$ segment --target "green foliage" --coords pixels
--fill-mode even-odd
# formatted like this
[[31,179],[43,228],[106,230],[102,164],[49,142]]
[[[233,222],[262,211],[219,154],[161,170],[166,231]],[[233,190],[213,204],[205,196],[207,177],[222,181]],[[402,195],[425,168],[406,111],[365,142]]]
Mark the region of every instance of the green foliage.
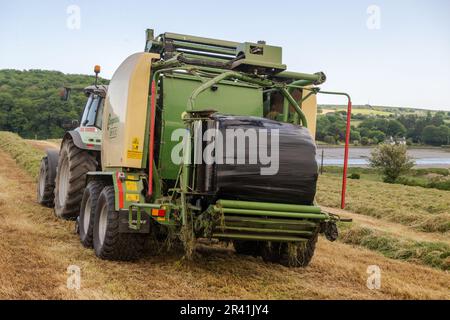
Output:
[[428,183],[427,187],[441,190],[445,190],[450,191],[450,180],[441,180],[435,179],[437,180],[433,180]]
[[370,142],[368,137],[362,137],[361,139],[361,143],[364,147],[365,146],[369,145]]
[[450,191],[450,180],[444,175],[433,176],[433,177],[429,178],[425,176],[403,176],[398,178],[396,182],[404,185],[413,186],[418,186],[426,188],[432,188],[442,190]]
[[348,178],[356,180],[359,180],[361,177],[359,173],[353,173],[349,175]]
[[[427,126],[432,126],[437,127],[444,126],[448,128],[448,126],[446,126],[444,121],[445,113],[441,112],[435,113],[433,117],[429,111],[425,117],[416,114],[400,115],[397,120],[402,123],[407,130],[406,138],[411,139],[412,142],[417,143],[435,144],[440,143],[433,140],[430,136],[430,131],[434,131],[433,127],[426,130],[429,132],[424,132]],[[446,144],[446,139],[441,139],[442,144]],[[424,135],[427,135],[427,138],[425,139]],[[442,141],[445,140],[445,142]]]
[[336,144],[336,139],[332,136],[328,135],[324,137],[323,141],[328,144]]
[[440,145],[449,144],[450,138],[450,128],[444,125],[437,126],[433,125],[429,125],[424,128],[422,135],[423,139],[423,141],[428,144],[438,146]]
[[359,142],[361,140],[361,136],[359,132],[353,128],[352,129],[350,132],[350,138],[351,142],[356,143],[354,142]]
[[338,114],[330,113],[325,115],[318,117],[317,124],[317,131],[316,136],[317,140],[324,141],[326,136],[330,136],[334,138],[335,142],[338,141],[344,141],[345,137],[346,125],[345,117]]
[[382,144],[373,150],[369,159],[370,166],[374,168],[379,169],[382,173],[384,182],[393,183],[397,180],[400,175],[405,173],[409,171],[414,165],[414,161],[407,155],[407,151],[406,146],[400,145]]
[[410,171],[413,176],[423,176],[429,174],[435,174],[445,176],[445,177],[450,175],[450,170],[446,168],[417,168]]
[[[65,131],[62,126],[66,122],[75,119],[80,119],[82,111],[86,102],[86,98],[81,90],[73,90],[69,101],[65,102],[61,101],[59,94],[61,87],[66,86],[81,89],[94,83],[94,77],[83,75],[68,75],[54,71],[32,70],[27,71],[9,70],[0,70],[0,130],[14,132],[26,138],[46,139],[51,138],[60,138]],[[99,83],[106,84],[106,80],[100,79]]]
[[[431,145],[446,145],[450,144],[450,120],[448,115],[443,112],[427,112],[426,116],[413,110],[403,109],[394,113],[392,111],[387,115],[382,113],[352,114],[352,123],[350,140],[356,144],[368,145],[380,143],[391,137],[395,139],[402,138],[406,138],[407,144],[411,145],[415,143],[423,143]],[[337,142],[343,142],[345,138],[346,120],[346,111],[337,109],[334,113],[330,113],[318,116],[316,140],[323,141],[326,136],[333,136]],[[412,112],[409,114],[404,114],[407,112]]]

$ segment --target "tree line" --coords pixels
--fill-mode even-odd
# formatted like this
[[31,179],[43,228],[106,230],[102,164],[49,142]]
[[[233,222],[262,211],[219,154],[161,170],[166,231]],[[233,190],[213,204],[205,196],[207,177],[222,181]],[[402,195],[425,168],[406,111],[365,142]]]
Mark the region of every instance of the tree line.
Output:
[[[14,70],[0,70],[0,131],[9,131],[14,132],[25,138],[36,138],[40,139],[59,138],[65,133],[64,124],[74,119],[79,119],[87,99],[81,90],[73,90],[69,101],[65,102],[60,99],[60,91],[63,86],[68,86],[74,88],[83,88],[94,83],[95,76],[77,75],[71,75],[55,71],[33,70],[24,71]],[[100,79],[100,83],[107,83],[107,80]]]
[[[437,146],[450,144],[450,123],[446,123],[446,120],[450,119],[450,113],[441,112],[427,112],[426,116],[413,113],[396,115],[392,114],[388,116],[382,115],[374,115],[352,114],[352,121],[356,121],[360,124],[351,126],[351,135],[350,139],[353,143],[365,145],[381,143],[392,137],[395,141],[404,138],[407,144],[424,144]],[[319,115],[317,123],[317,130],[316,139],[330,144],[334,144],[345,141],[346,121],[346,111],[338,111],[333,113],[328,113],[324,115]]]
[[[65,131],[64,124],[74,119],[79,119],[85,104],[86,98],[82,91],[72,91],[70,100],[66,102],[61,101],[59,94],[62,87],[82,88],[94,84],[94,76],[65,74],[57,71],[33,70],[23,71],[6,69],[0,71],[0,131],[9,131],[17,133],[25,138],[35,138],[39,139],[60,138]],[[450,125],[444,121],[450,119],[450,113],[439,112],[435,113],[428,112],[426,116],[422,116],[412,113],[386,116],[374,115],[352,114],[352,120],[360,122],[358,126],[353,125],[351,132],[351,141],[357,144],[367,145],[380,143],[391,137],[396,138],[406,138],[409,144],[416,143],[435,145],[443,145],[450,144]],[[332,144],[345,141],[346,111],[338,111],[324,115],[319,115],[317,123],[317,132],[316,139]],[[100,79],[98,83],[107,84],[108,80]]]

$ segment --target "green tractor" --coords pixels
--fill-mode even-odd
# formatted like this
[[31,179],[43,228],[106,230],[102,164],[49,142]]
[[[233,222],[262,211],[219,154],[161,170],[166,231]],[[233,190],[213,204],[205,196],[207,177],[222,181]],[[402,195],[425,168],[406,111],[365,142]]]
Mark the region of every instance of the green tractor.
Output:
[[[323,211],[315,202],[318,171],[314,138],[317,110],[316,95],[323,92],[318,86],[327,80],[323,72],[309,74],[286,71],[280,47],[268,45],[263,41],[242,43],[171,33],[155,36],[152,30],[147,30],[145,51],[130,56],[119,66],[112,78],[105,96],[96,95],[105,105],[95,109],[96,119],[102,114],[102,119],[81,123],[94,132],[101,132],[101,147],[86,148],[91,139],[75,138],[72,133],[65,134],[56,170],[56,179],[52,180],[54,167],[48,167],[50,156],[43,160],[41,180],[48,181],[49,191],[55,186],[55,213],[61,218],[78,220],[80,240],[85,247],[93,248],[98,257],[109,260],[136,260],[142,255],[146,241],[151,238],[157,241],[152,246],[162,247],[164,238],[177,238],[184,244],[187,257],[191,256],[197,240],[204,238],[233,244],[237,254],[261,256],[263,260],[291,267],[306,266],[311,260],[320,232],[331,242],[337,238],[336,216]],[[40,196],[40,203],[53,202],[50,196]],[[88,109],[84,119],[90,119]],[[46,191],[44,183],[39,189]]]

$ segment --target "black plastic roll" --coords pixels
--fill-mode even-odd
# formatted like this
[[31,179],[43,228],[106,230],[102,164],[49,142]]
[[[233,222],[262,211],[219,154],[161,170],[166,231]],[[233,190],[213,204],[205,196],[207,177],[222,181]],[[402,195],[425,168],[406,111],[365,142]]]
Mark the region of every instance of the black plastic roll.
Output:
[[[223,199],[311,205],[313,204],[318,176],[318,166],[316,160],[316,147],[308,129],[297,125],[283,123],[264,118],[237,116],[216,115],[212,117],[218,124],[218,129],[225,138],[228,129],[241,129],[245,130],[252,129],[258,132],[262,129],[266,129],[269,134],[267,138],[267,150],[262,150],[270,156],[270,151],[272,147],[270,134],[278,133],[279,141],[279,160],[278,171],[272,175],[262,175],[262,168],[269,168],[268,164],[263,164],[259,161],[258,152],[261,146],[258,133],[258,143],[245,143],[245,150],[246,159],[244,164],[237,164],[237,151],[236,140],[233,152],[234,156],[227,158],[227,147],[225,142],[222,161],[217,157],[221,155],[216,153],[216,163],[214,169],[209,168],[208,175],[214,174],[214,183],[208,184],[211,192],[216,194],[217,199]],[[253,156],[257,156],[258,164],[249,164],[249,159]]]

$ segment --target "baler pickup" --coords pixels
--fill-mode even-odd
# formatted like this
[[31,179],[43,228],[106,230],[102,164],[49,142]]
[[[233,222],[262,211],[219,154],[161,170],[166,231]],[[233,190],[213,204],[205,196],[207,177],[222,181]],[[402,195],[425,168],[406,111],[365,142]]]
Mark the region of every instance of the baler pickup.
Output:
[[305,242],[317,233],[321,222],[329,220],[330,216],[322,212],[319,207],[302,205],[297,205],[273,203],[240,201],[226,200],[219,200],[214,207],[214,212],[221,217],[219,225],[214,228],[213,238],[227,239],[252,240],[286,242]]

